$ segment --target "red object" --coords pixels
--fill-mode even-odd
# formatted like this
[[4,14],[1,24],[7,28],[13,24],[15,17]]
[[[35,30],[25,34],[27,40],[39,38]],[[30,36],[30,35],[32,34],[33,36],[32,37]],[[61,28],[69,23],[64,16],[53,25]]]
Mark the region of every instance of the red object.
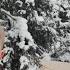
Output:
[[4,58],[5,53],[3,49],[1,52],[0,50],[0,60]]

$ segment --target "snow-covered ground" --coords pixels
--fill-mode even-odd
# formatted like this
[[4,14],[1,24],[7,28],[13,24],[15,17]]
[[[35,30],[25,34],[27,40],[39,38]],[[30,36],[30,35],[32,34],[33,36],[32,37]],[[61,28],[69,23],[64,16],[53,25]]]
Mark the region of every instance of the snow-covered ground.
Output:
[[[64,63],[54,62],[53,61],[70,62],[70,5],[68,0],[35,0],[24,0],[26,1],[16,0],[8,2],[8,0],[3,0],[3,2],[1,2],[1,6],[0,11],[1,19],[5,19],[4,20],[0,20],[1,25],[5,28],[4,29],[0,27],[1,32],[2,31],[0,35],[4,37],[3,38],[0,43],[3,43],[1,49],[2,50],[3,48],[5,54],[1,61],[0,59],[0,64],[5,67],[4,70],[40,70],[37,68],[40,68],[41,64],[47,64],[52,67],[53,66],[57,70],[56,68],[60,63],[61,67],[63,64]],[[50,68],[50,70],[53,70],[53,68]],[[3,33],[4,31],[5,33],[5,34]],[[5,35],[5,40],[4,38]],[[50,62],[51,60],[52,62]],[[55,64],[55,67],[54,66]]]

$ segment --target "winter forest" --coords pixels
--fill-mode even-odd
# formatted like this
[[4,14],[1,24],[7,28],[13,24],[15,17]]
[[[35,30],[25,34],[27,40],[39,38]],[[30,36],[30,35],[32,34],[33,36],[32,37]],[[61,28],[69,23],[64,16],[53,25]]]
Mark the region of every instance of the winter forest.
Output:
[[3,45],[2,52],[0,54],[0,70],[40,70],[41,65],[41,61],[46,59],[48,61],[56,61],[65,62],[69,63],[70,61],[70,0],[0,0],[0,29],[1,31],[1,26],[4,30],[5,34],[5,39]]

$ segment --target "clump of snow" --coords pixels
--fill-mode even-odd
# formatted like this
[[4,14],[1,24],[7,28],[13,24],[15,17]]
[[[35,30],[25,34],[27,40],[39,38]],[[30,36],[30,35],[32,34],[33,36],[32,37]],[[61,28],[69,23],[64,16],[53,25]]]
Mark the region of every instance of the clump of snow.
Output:
[[37,21],[39,22],[43,22],[44,20],[43,16],[38,16],[38,14],[36,10],[34,10],[34,15]]
[[18,45],[20,49],[24,49],[25,51],[29,49],[31,47],[29,45],[25,45],[25,44],[24,40],[22,43],[21,41]]
[[28,3],[32,3],[32,6],[35,6],[35,2],[34,1],[36,0],[25,0],[25,3],[30,4]]
[[8,33],[8,34],[11,38],[15,38],[14,37],[16,38],[18,35],[18,30],[14,29],[13,30],[9,30]]
[[35,65],[30,65],[28,70],[39,70],[39,68]]
[[26,14],[26,10],[18,10],[18,13],[22,14]]
[[11,53],[11,51],[14,55],[14,51],[13,48],[5,47],[7,48],[2,49],[6,52],[4,53]]
[[47,61],[51,61],[50,53],[48,53],[44,52],[42,56],[43,57],[42,61],[46,60]]
[[58,58],[60,59],[60,60],[64,62],[65,61],[69,61],[70,63],[70,53],[66,52],[68,53],[66,53]]
[[23,3],[22,1],[18,0],[14,3],[16,4],[19,3],[19,7],[22,7]]
[[29,61],[25,56],[21,56],[20,59],[21,66],[20,64],[20,70],[22,70],[25,65],[27,65],[28,67]]

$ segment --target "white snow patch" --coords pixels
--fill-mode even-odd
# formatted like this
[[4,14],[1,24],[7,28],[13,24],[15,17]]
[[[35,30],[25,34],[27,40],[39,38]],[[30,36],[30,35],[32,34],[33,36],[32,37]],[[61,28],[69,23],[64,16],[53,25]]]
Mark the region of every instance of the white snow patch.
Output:
[[29,64],[29,60],[26,58],[28,57],[22,56],[20,58],[20,64],[21,62],[20,69],[21,70],[24,66]]
[[51,61],[51,58],[49,53],[44,52],[42,56],[44,58],[40,61],[45,61],[43,60],[47,61]]
[[63,61],[69,61],[70,63],[70,53],[66,52],[68,53],[66,53],[58,58],[62,59],[60,60]]

